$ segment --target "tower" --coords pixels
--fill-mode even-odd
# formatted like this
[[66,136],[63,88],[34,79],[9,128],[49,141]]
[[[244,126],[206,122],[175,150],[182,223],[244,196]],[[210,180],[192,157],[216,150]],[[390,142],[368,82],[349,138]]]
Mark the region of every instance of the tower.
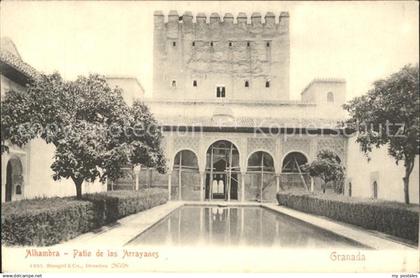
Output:
[[154,15],[154,89],[153,98],[178,100],[187,99],[214,100],[221,99],[238,100],[289,100],[289,69],[290,57],[289,16],[287,12],[282,12],[278,18],[277,23],[275,14],[271,12],[266,13],[263,21],[260,13],[252,13],[249,24],[247,14],[239,13],[235,20],[232,14],[226,13],[222,18],[216,13],[212,13],[208,19],[204,13],[198,13],[194,18],[191,12],[186,12],[181,16],[175,11],[170,11],[166,21],[163,12],[157,11]]

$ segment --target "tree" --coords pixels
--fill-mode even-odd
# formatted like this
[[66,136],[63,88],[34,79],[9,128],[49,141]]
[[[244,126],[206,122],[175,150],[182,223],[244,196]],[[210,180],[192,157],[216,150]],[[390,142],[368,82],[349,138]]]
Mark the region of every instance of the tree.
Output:
[[304,171],[309,172],[310,177],[320,177],[323,182],[322,187],[324,193],[328,184],[332,184],[335,192],[338,193],[343,193],[344,178],[344,174],[345,168],[341,164],[335,153],[329,150],[321,150],[317,155],[316,159],[311,163],[307,164],[302,167]]
[[74,81],[66,81],[57,73],[50,75],[42,75],[36,80],[29,84],[26,91],[8,91],[1,103],[1,136],[2,153],[7,150],[10,143],[21,147],[35,138],[40,137],[48,144],[52,143],[55,147],[54,159],[51,168],[54,172],[53,179],[58,180],[71,178],[75,184],[77,198],[81,198],[83,181],[92,182],[98,178],[102,183],[107,179],[114,180],[122,176],[122,167],[131,164],[141,164],[151,167],[156,167],[160,173],[165,172],[165,160],[160,145],[162,137],[162,133],[147,106],[139,102],[135,102],[131,108],[124,102],[120,89],[111,89],[103,76],[91,75],[87,77],[79,77]]
[[401,160],[404,161],[405,173],[403,180],[405,203],[409,204],[409,178],[414,166],[415,158],[419,151],[419,117],[420,113],[419,106],[419,68],[418,64],[414,66],[410,65],[404,66],[401,70],[391,75],[385,79],[378,80],[373,83],[373,88],[369,90],[367,94],[356,98],[344,105],[344,109],[349,112],[350,118],[347,122],[347,125],[358,132],[356,140],[360,145],[363,151],[367,156],[372,151],[372,147],[380,148],[382,146],[387,145],[389,154],[394,158],[397,165]]

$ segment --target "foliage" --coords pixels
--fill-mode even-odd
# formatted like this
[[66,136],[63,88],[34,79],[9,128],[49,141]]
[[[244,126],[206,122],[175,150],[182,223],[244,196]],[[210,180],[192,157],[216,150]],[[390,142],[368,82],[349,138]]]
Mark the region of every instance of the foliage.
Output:
[[418,206],[401,204],[401,203],[385,201],[369,199],[360,199],[338,195],[327,195],[325,194],[317,195],[306,192],[296,192],[292,193],[278,192],[277,199],[280,205],[308,213],[324,216],[335,220],[359,226],[371,230],[375,230],[401,238],[406,239],[413,243],[418,243],[419,227],[419,210]]
[[155,167],[161,172],[165,172],[165,160],[160,146],[162,134],[147,106],[137,101],[131,108],[123,100],[121,90],[117,88],[111,89],[103,76],[91,75],[87,77],[79,77],[74,81],[64,81],[59,74],[41,75],[39,79],[33,81],[28,87],[26,91],[8,91],[1,103],[1,112],[2,152],[7,150],[6,141],[18,146],[22,146],[37,137],[44,139],[46,143],[52,143],[56,146],[54,160],[51,166],[54,180],[71,178],[75,182],[78,199],[81,197],[81,186],[84,181],[91,182],[97,179],[103,182],[107,179],[114,180],[122,176],[122,167],[131,164],[142,164],[148,167]]
[[342,193],[344,184],[344,174],[345,168],[341,164],[335,153],[329,150],[322,150],[317,154],[317,158],[310,164],[307,164],[302,167],[304,171],[309,172],[310,176],[315,177],[320,177],[324,183],[322,187],[325,194],[326,185],[332,184],[333,188],[336,193]]
[[125,191],[111,191],[84,195],[83,199],[91,202],[95,205],[95,210],[98,214],[96,219],[98,227],[99,226],[117,221],[116,220],[131,214],[146,210],[152,207],[166,203],[168,199],[168,194],[167,190],[156,188],[150,188],[137,191],[133,191],[129,190]]
[[68,240],[88,231],[98,228],[103,225],[111,223],[125,216],[142,211],[167,202],[168,196],[167,190],[159,189],[147,189],[139,191],[118,191],[84,195],[82,200],[77,200],[73,198],[45,198],[4,203],[2,205],[1,226],[1,239],[4,245],[27,245],[43,246],[56,244]]
[[95,227],[94,222],[94,215],[93,204],[89,202],[77,200],[70,198],[41,198],[43,199],[26,200],[4,203],[2,204],[1,227],[1,239],[3,244],[10,245],[31,245],[42,246],[55,244],[73,238],[82,233],[87,232]]
[[374,82],[373,87],[367,94],[360,97],[355,98],[343,106],[349,112],[350,118],[347,123],[349,127],[355,129],[358,133],[356,141],[358,142],[365,153],[371,152],[373,147],[378,148],[387,144],[389,154],[394,158],[397,164],[402,160],[406,170],[404,180],[405,203],[409,203],[409,195],[408,190],[409,182],[409,178],[414,166],[415,157],[419,152],[419,135],[420,131],[419,124],[420,111],[419,90],[419,69],[418,64],[414,66],[410,65],[405,66],[398,72],[393,74],[387,78]]

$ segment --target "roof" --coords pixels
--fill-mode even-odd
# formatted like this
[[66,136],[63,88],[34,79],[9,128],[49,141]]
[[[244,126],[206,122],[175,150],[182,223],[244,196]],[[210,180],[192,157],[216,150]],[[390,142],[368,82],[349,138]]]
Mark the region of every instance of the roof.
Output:
[[301,94],[302,94],[311,86],[316,83],[345,83],[346,81],[345,79],[341,78],[315,78],[302,90]]
[[[0,61],[10,67],[22,74],[26,77],[30,79],[36,78],[39,74],[36,69],[31,66],[23,61],[15,45],[11,39],[7,38],[2,38],[1,41],[0,57]],[[3,64],[2,69],[3,71]]]
[[123,75],[105,75],[105,78],[108,80],[112,79],[115,80],[119,80],[126,79],[134,81],[140,88],[144,93],[144,89],[143,87],[139,81],[135,76]]

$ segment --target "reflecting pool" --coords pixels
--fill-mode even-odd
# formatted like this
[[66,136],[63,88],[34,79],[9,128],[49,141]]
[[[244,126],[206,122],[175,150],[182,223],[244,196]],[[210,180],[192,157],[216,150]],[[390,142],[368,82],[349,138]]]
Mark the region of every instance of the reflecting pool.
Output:
[[127,246],[154,245],[181,246],[208,245],[221,246],[241,246],[266,247],[301,248],[353,248],[362,246],[356,242],[339,236],[286,215],[282,214],[260,207],[236,207],[198,206],[183,206],[175,211],[146,231],[142,233],[130,242]]

